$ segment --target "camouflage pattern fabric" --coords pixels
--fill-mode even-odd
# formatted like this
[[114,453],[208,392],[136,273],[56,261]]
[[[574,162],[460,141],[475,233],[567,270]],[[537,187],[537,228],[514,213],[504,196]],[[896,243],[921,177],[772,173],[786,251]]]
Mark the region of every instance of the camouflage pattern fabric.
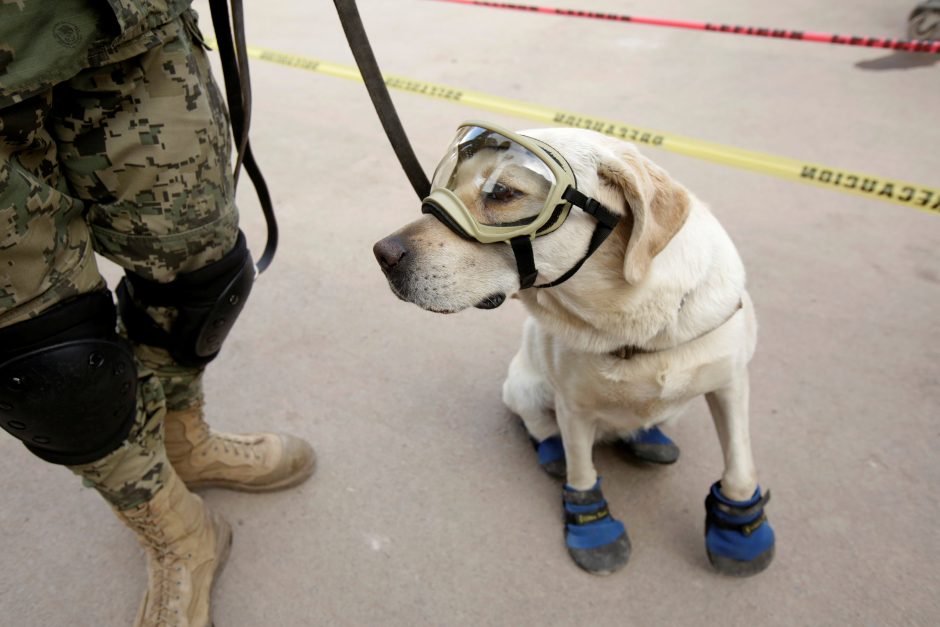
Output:
[[184,19],[185,31],[158,48],[126,61],[84,71],[54,89],[54,132],[61,170],[65,174],[72,196],[84,201],[96,251],[121,266],[153,281],[168,282],[179,273],[192,272],[220,258],[234,246],[237,235],[237,215],[232,201],[234,188],[229,166],[231,150],[223,100],[210,75],[207,57],[191,34],[192,23]]
[[202,379],[203,369],[177,365],[166,350],[139,344],[134,344],[136,358],[141,366],[156,373],[162,385],[166,401],[166,408],[170,411],[179,411],[203,404]]
[[130,509],[148,501],[164,484],[170,467],[164,446],[164,419],[166,412],[161,384],[152,373],[142,372],[138,379],[137,412],[135,422],[126,441],[116,450],[99,460],[88,464],[68,467],[76,474],[82,477],[85,485],[96,489],[112,506],[121,511]]
[[[35,316],[68,297],[100,288],[104,283],[95,264],[95,252],[148,279],[164,282],[218,260],[235,245],[239,220],[234,202],[229,126],[221,95],[212,79],[193,11],[188,11],[158,29],[162,41],[139,54],[107,64],[90,66],[42,91],[20,98],[14,96],[0,111],[0,328]],[[134,346],[144,376],[155,373],[162,385],[158,395],[149,381],[139,392],[138,434],[125,445],[135,453],[117,451],[103,461],[77,469],[111,502],[122,509],[161,486],[162,440],[154,421],[162,423],[163,408],[184,409],[202,401],[200,369],[179,367],[162,349]],[[167,328],[176,315],[173,309],[148,309],[157,322]],[[139,24],[126,15],[121,28],[138,28]],[[135,1],[132,6],[161,4]],[[0,15],[0,31],[8,30]],[[31,6],[31,0],[11,3]],[[10,0],[0,0],[5,11]]]
[[159,45],[171,34],[173,21],[187,9],[192,0],[40,0],[0,0],[0,109],[38,94],[71,77],[84,68],[105,65],[133,57]]

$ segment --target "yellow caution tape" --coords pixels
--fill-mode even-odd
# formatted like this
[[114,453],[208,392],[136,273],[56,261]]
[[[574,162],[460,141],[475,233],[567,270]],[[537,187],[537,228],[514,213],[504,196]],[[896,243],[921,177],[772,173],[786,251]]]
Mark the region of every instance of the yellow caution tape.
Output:
[[[387,87],[501,113],[532,119],[543,123],[590,129],[629,141],[652,146],[704,160],[744,169],[914,208],[940,216],[940,189],[912,183],[752,151],[635,126],[612,120],[569,112],[463,89],[393,75],[385,74]],[[251,46],[248,51],[250,57],[341,78],[361,81],[358,68]]]

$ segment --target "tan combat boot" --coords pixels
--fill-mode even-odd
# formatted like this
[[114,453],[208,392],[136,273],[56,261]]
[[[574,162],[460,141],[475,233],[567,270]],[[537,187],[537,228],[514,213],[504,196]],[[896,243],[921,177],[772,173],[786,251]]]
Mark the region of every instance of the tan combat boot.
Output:
[[297,485],[307,479],[314,471],[315,455],[311,446],[304,440],[291,435],[266,433],[248,434],[215,433],[203,420],[201,404],[187,410],[167,411],[165,422],[165,444],[168,458],[179,475],[189,488],[219,487],[251,492],[272,491]]
[[132,509],[116,512],[121,520],[136,533],[147,554],[148,560],[148,587],[135,622],[135,627],[204,627],[210,625],[210,594],[213,581],[223,566],[231,545],[231,528],[222,517],[209,511],[201,498],[191,493],[171,469],[163,488],[149,501]]

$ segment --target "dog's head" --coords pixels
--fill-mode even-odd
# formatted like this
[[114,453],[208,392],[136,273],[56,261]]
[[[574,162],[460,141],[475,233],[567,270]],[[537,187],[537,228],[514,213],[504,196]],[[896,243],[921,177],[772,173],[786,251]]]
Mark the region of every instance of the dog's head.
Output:
[[[578,190],[622,216],[617,237],[610,238],[570,282],[575,283],[586,270],[605,273],[618,280],[637,285],[644,278],[654,257],[664,248],[684,223],[690,208],[690,195],[660,168],[638,153],[634,145],[590,131],[574,129],[541,129],[522,133],[546,143],[566,158],[576,177]],[[512,249],[507,243],[486,244],[462,238],[435,217],[428,214],[376,243],[372,249],[396,296],[433,312],[450,313],[473,307],[492,309],[520,289],[520,279]],[[510,223],[533,217],[541,208],[541,203],[528,201],[539,193],[539,180],[513,180],[511,185],[494,187],[497,202],[482,204],[478,201],[492,155],[484,150],[461,165],[456,193],[479,221]],[[540,283],[551,282],[566,273],[584,256],[596,224],[594,218],[574,207],[559,229],[531,241]]]

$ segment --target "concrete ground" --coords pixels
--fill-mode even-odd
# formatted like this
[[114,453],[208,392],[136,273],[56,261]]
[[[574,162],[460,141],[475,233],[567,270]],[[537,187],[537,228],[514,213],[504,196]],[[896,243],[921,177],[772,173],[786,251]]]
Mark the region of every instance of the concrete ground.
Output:
[[[294,432],[315,442],[321,461],[312,481],[290,492],[256,496],[209,490],[205,499],[234,523],[235,546],[213,596],[216,622],[221,627],[335,625],[940,625],[940,461],[940,324],[940,219],[935,215],[652,150],[645,151],[712,206],[742,252],[761,324],[761,338],[751,371],[753,443],[762,483],[774,493],[768,511],[778,536],[777,559],[765,573],[747,580],[728,579],[709,570],[703,546],[703,499],[723,464],[704,401],[669,430],[684,451],[675,467],[647,468],[627,463],[606,449],[595,454],[612,509],[629,527],[635,550],[627,568],[600,579],[577,570],[563,547],[558,485],[541,472],[523,432],[500,403],[501,381],[519,340],[524,311],[514,301],[495,311],[436,316],[395,300],[369,251],[373,242],[417,215],[419,207],[383,136],[361,84],[256,61],[252,66],[255,100],[252,142],[277,202],[283,237],[274,267],[259,282],[234,334],[207,376],[208,407],[215,425],[236,431],[264,426]],[[911,57],[884,51],[719,35],[425,2],[362,0],[362,13],[385,71],[753,149],[938,186],[940,57]],[[97,496],[65,470],[40,462],[6,434],[0,434],[0,624],[8,627],[130,625],[146,581],[142,552]],[[902,36],[911,1],[848,0],[772,2],[545,0],[548,4],[634,14],[868,35]],[[257,45],[342,63],[352,63],[330,2],[273,1],[248,3],[249,39]],[[516,129],[532,123],[400,92],[393,95],[420,158],[431,171],[459,121],[479,116]],[[258,208],[247,186],[240,191],[244,227],[257,253],[265,238]]]

